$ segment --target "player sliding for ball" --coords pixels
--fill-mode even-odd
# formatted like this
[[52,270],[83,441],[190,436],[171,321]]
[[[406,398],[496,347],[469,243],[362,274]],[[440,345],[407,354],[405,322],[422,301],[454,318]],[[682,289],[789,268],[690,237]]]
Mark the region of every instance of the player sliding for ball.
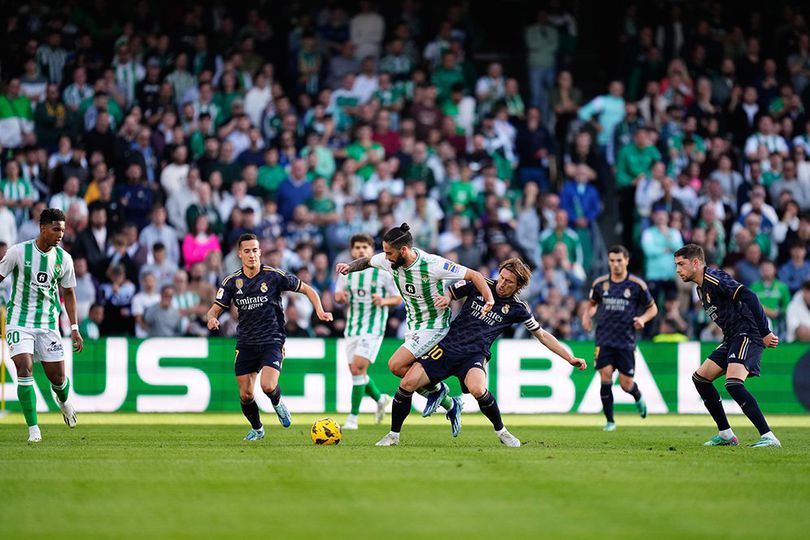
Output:
[[239,238],[237,247],[242,266],[240,270],[226,277],[217,292],[214,304],[208,312],[208,329],[219,330],[218,316],[234,302],[238,310],[237,342],[235,361],[235,373],[239,388],[242,412],[250,423],[251,428],[244,440],[252,441],[264,439],[265,433],[253,392],[257,373],[261,372],[260,382],[262,390],[270,399],[281,424],[286,428],[291,425],[290,413],[281,400],[281,391],[278,383],[284,357],[284,345],[286,338],[285,319],[281,301],[281,292],[290,291],[305,294],[312,304],[319,319],[323,321],[332,321],[332,314],[324,311],[318,294],[308,285],[300,281],[296,276],[266,265],[261,265],[261,252],[258,239],[254,234],[242,234]]
[[408,369],[393,400],[391,431],[375,444],[381,446],[399,445],[401,427],[410,411],[413,391],[426,385],[443,381],[454,374],[458,378],[465,393],[471,393],[476,399],[482,413],[489,419],[502,443],[510,447],[519,447],[521,442],[504,427],[497,402],[487,388],[486,365],[491,356],[490,348],[495,339],[511,326],[521,323],[544,345],[580,370],[587,369],[585,359],[573,357],[551,334],[543,330],[531,314],[526,303],[518,298],[517,293],[527,285],[531,277],[531,272],[524,262],[517,258],[511,258],[501,263],[497,282],[486,279],[487,287],[494,296],[494,305],[491,311],[483,312],[483,303],[480,296],[475,295],[474,287],[468,281],[458,281],[448,289],[448,293],[438,305],[447,307],[452,299],[467,298],[445,337]]
[[[447,333],[450,325],[451,311],[447,302],[442,298],[444,291],[443,280],[457,281],[463,279],[472,283],[482,296],[482,314],[488,313],[494,304],[492,292],[481,274],[443,258],[414,248],[409,226],[405,222],[399,227],[392,228],[383,237],[383,253],[357,259],[348,264],[340,263],[336,265],[337,272],[344,275],[374,267],[391,273],[406,305],[408,330],[405,336],[405,342],[388,361],[389,370],[396,376],[403,377],[414,362],[433,348]],[[430,416],[440,404],[446,409],[453,436],[458,436],[461,426],[461,414],[462,406],[460,397],[449,399],[447,386],[442,383],[427,389],[419,389],[419,393],[429,398],[422,416]]]
[[678,276],[685,282],[694,282],[697,286],[698,295],[709,318],[720,327],[724,335],[724,341],[693,374],[693,382],[707,409],[717,425],[719,434],[706,442],[705,446],[736,446],[739,442],[728,422],[719,393],[712,382],[726,373],[726,390],[739,405],[743,412],[759,431],[761,438],[750,447],[781,447],[780,442],[771,431],[755,398],[744,386],[746,378],[759,376],[761,355],[764,347],[776,348],[780,339],[770,331],[766,316],[759,300],[754,293],[721,270],[706,268],[704,252],[701,246],[689,244],[674,252],[674,259]]
[[[345,331],[347,359],[350,363],[353,385],[351,397],[351,410],[342,430],[358,430],[358,415],[363,397],[367,394],[375,401],[377,408],[374,421],[378,424],[383,420],[386,407],[391,400],[390,396],[381,393],[367,372],[369,365],[375,361],[383,340],[387,323],[389,307],[399,306],[402,300],[390,273],[381,271],[377,268],[370,268],[363,271],[353,273],[349,276],[340,274],[336,284],[335,298],[337,302],[349,304]],[[355,259],[373,256],[374,240],[369,234],[356,234],[350,240],[351,256]]]

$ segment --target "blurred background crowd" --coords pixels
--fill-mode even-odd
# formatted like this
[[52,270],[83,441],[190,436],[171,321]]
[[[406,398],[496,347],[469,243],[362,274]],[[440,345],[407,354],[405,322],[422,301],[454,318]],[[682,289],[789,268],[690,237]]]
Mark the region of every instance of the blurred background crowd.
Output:
[[[68,217],[64,244],[75,260],[83,335],[208,335],[204,318],[221,278],[239,267],[234,241],[245,231],[259,235],[266,263],[293,272],[320,291],[325,308],[337,315],[332,323],[318,322],[304,296],[285,298],[288,336],[341,336],[345,320],[333,299],[334,262],[348,259],[347,242],[354,233],[380,234],[404,221],[411,225],[417,246],[493,276],[499,261],[518,254],[533,266],[534,278],[523,294],[544,326],[561,339],[590,339],[579,323],[592,279],[606,271],[606,245],[621,242],[632,251],[631,270],[647,281],[662,313],[645,334],[657,340],[720,339],[717,327],[707,323],[690,287],[677,281],[671,254],[688,241],[704,246],[709,263],[723,268],[759,294],[774,331],[787,341],[810,341],[810,121],[803,103],[810,103],[810,30],[804,3],[702,2],[583,2],[355,1],[122,3],[68,0],[63,2],[0,2],[4,45],[0,52],[0,255],[12,244],[36,237],[41,209],[58,206]],[[391,316],[388,335],[402,334],[402,309]],[[234,335],[237,317],[226,313],[221,334]]]

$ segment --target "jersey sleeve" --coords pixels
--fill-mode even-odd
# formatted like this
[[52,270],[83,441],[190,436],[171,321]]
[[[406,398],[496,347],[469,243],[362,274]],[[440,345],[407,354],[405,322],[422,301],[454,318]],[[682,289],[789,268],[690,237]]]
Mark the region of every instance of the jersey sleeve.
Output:
[[386,294],[390,297],[401,296],[401,293],[396,285],[396,284],[392,275],[388,273],[382,274],[383,283]]
[[727,297],[733,301],[738,299],[738,297],[743,288],[743,285],[728,275],[725,275],[716,280],[719,283],[712,283],[720,292],[722,295]]
[[347,290],[348,280],[347,276],[342,274],[338,274],[338,276],[335,282],[335,292],[344,292]]
[[439,280],[456,280],[463,279],[467,273],[467,268],[461,265],[448,260],[439,256],[433,256],[429,262],[430,269],[435,278]]
[[452,298],[456,300],[462,299],[470,294],[475,288],[474,284],[470,281],[467,281],[462,279],[452,284],[448,289]]
[[74,267],[73,260],[67,253],[63,261],[63,268],[59,283],[64,288],[75,288],[77,284]]
[[276,273],[276,277],[278,284],[278,291],[286,291],[299,292],[301,288],[302,283],[298,277],[291,273],[276,269],[272,271]]
[[216,294],[214,303],[222,308],[226,310],[230,309],[233,293],[233,277],[228,277],[223,280]]
[[589,295],[589,300],[594,304],[599,304],[601,301],[601,295],[599,290],[601,287],[601,282],[598,280],[594,281],[591,287]]
[[19,248],[15,245],[10,247],[9,247],[4,258],[0,262],[0,276],[6,278],[11,274],[18,263]]
[[631,280],[637,285],[638,291],[636,292],[637,304],[646,309],[651,306],[655,302],[651,295],[649,288],[645,281],[632,275]]
[[534,317],[529,310],[528,305],[521,301],[514,303],[514,313],[513,317],[516,322],[521,322],[529,332],[534,332],[540,329],[540,324]]
[[392,268],[390,262],[386,258],[384,253],[378,253],[371,257],[369,262],[370,266],[376,268],[389,272],[391,272]]

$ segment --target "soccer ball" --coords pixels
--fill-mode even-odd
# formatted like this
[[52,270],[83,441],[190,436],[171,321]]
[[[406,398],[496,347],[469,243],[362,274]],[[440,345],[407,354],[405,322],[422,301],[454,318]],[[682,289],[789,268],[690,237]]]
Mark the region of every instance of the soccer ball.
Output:
[[342,438],[342,432],[340,427],[335,421],[330,418],[324,418],[316,421],[313,425],[311,431],[311,438],[314,444],[319,445],[335,445],[339,444]]

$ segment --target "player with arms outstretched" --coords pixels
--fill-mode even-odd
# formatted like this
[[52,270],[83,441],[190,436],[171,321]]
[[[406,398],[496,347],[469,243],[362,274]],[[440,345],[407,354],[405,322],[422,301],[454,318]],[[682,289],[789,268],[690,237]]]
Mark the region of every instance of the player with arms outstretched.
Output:
[[697,291],[707,316],[723,330],[724,339],[720,346],[714,350],[693,375],[693,382],[707,409],[716,423],[719,433],[707,442],[705,446],[736,446],[738,441],[729,424],[718,392],[712,381],[726,373],[726,390],[740,406],[743,412],[759,431],[760,437],[751,447],[781,447],[781,443],[772,432],[755,398],[745,387],[744,383],[749,376],[755,377],[760,375],[760,362],[764,347],[775,348],[779,342],[778,337],[770,331],[766,315],[758,298],[754,293],[721,270],[706,267],[703,248],[694,244],[689,244],[674,252],[674,259],[678,276],[685,282],[694,282],[697,286]]
[[11,246],[0,264],[0,282],[11,274],[12,278],[11,294],[7,306],[6,337],[11,357],[17,371],[17,394],[29,431],[28,442],[39,442],[42,438],[37,416],[33,373],[33,362],[41,362],[66,424],[73,429],[77,422],[76,412],[69,400],[70,382],[65,373],[64,352],[58,322],[61,310],[58,287],[63,288],[65,306],[71,325],[71,334],[74,352],[81,352],[84,344],[78,328],[75,291],[76,281],[72,257],[59,245],[65,233],[65,215],[61,210],[50,208],[42,211],[40,218],[40,232],[38,238]]
[[281,424],[286,428],[291,425],[290,413],[281,400],[281,391],[278,383],[284,357],[284,344],[286,340],[285,323],[281,295],[285,290],[307,295],[321,321],[332,321],[332,314],[324,311],[320,299],[314,289],[299,280],[296,276],[266,265],[261,265],[261,252],[257,236],[248,233],[240,236],[237,244],[238,256],[243,264],[241,269],[225,278],[217,292],[214,303],[208,312],[208,329],[219,330],[218,316],[234,302],[238,311],[237,341],[235,363],[235,372],[240,394],[242,412],[250,423],[252,428],[244,439],[251,441],[264,439],[265,433],[253,392],[257,373],[261,372],[260,381],[262,390],[270,399]]
[[[395,283],[406,305],[408,330],[405,336],[405,342],[389,360],[388,366],[392,373],[402,378],[414,362],[429,351],[446,335],[450,325],[451,311],[444,298],[444,281],[455,281],[463,279],[472,283],[483,297],[482,313],[488,313],[494,303],[492,293],[484,278],[479,272],[469,269],[438,256],[413,248],[413,239],[408,225],[404,223],[399,227],[392,228],[383,237],[383,253],[357,259],[349,263],[339,263],[336,267],[337,273],[346,274],[372,268],[378,268],[392,274]],[[429,389],[419,389],[420,393],[429,398],[423,415],[428,417],[441,404],[447,411],[447,417],[450,421],[453,437],[458,436],[461,425],[461,398],[448,398],[446,385],[442,384]]]
[[471,393],[476,399],[482,412],[491,422],[501,442],[510,447],[519,447],[521,442],[504,427],[497,402],[487,388],[486,365],[491,356],[490,349],[495,339],[511,326],[522,323],[540,342],[572,365],[584,370],[587,364],[584,359],[574,357],[550,334],[542,329],[531,313],[527,305],[516,296],[520,290],[527,285],[531,277],[530,269],[517,257],[505,261],[500,265],[498,281],[486,280],[487,286],[493,294],[494,302],[492,310],[483,313],[483,303],[470,282],[460,280],[448,288],[448,294],[440,304],[449,305],[451,299],[467,298],[445,337],[409,368],[398,389],[393,402],[391,431],[378,442],[376,446],[391,446],[399,444],[402,425],[410,411],[413,391],[426,385],[438,383],[454,375],[459,379],[463,391]]
[[595,369],[599,370],[601,383],[600,395],[606,420],[604,431],[616,430],[613,411],[613,379],[614,369],[619,372],[619,383],[622,389],[633,396],[640,415],[644,419],[647,414],[647,406],[637,385],[634,381],[635,363],[636,331],[641,329],[658,314],[657,307],[644,281],[628,272],[629,252],[624,246],[614,245],[608,251],[609,274],[596,279],[591,287],[590,298],[591,307],[582,316],[583,329],[591,331],[593,318],[598,309],[598,322],[596,330],[596,346],[594,356]]
[[[369,365],[375,361],[384,337],[388,316],[389,307],[399,306],[402,300],[390,274],[377,268],[368,269],[347,275],[340,274],[336,283],[335,300],[348,305],[347,323],[345,328],[346,350],[352,376],[351,412],[341,429],[348,430],[358,430],[358,415],[363,396],[367,395],[376,401],[375,423],[380,423],[384,417],[385,409],[391,399],[388,395],[381,393],[367,372]],[[355,259],[373,256],[374,240],[369,234],[356,234],[350,240],[351,257]]]

